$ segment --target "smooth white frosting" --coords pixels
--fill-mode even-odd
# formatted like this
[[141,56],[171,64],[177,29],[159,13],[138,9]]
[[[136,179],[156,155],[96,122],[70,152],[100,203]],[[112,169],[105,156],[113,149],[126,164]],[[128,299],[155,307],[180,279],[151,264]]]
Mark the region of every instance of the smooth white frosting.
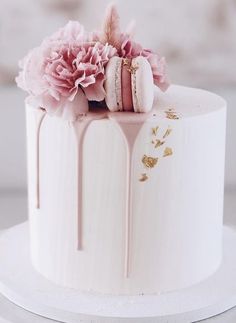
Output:
[[[130,238],[129,276],[124,275],[126,233],[125,229],[126,181],[127,152],[124,139],[114,120],[105,119],[94,121],[89,125],[84,139],[83,154],[83,214],[82,218],[83,246],[82,250],[78,250],[77,183],[77,148],[73,125],[58,118],[46,116],[41,126],[40,141],[40,209],[35,208],[35,193],[37,168],[36,129],[37,110],[27,107],[27,124],[29,191],[29,209],[32,262],[36,269],[49,279],[61,285],[81,290],[112,294],[152,294],[186,287],[200,281],[213,273],[219,265],[221,260],[225,133],[225,103],[222,98],[205,91],[172,85],[166,94],[159,93],[154,115],[150,115],[139,132],[134,148],[132,178],[132,210]],[[173,129],[162,146],[154,149],[152,129],[158,125],[157,138],[162,138],[168,128]],[[149,170],[145,169],[142,161],[143,155],[159,157],[157,165]],[[173,109],[179,119],[166,119],[168,109]],[[173,149],[173,155],[162,157],[166,147]],[[147,173],[148,180],[139,182],[141,173]]]

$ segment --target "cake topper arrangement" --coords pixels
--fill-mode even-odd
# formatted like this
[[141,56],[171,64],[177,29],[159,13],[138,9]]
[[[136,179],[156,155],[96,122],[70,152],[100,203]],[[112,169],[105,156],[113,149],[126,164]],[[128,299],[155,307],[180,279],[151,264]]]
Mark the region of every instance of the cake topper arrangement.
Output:
[[52,35],[44,40],[40,46],[32,49],[20,63],[21,70],[16,80],[19,87],[28,92],[27,103],[36,108],[44,109],[48,114],[62,117],[68,120],[74,121],[81,115],[86,114],[93,106],[94,101],[100,102],[105,100],[107,107],[110,111],[123,111],[146,112],[151,110],[153,102],[154,91],[153,86],[157,86],[164,91],[168,88],[165,59],[149,49],[145,49],[133,39],[133,26],[132,22],[124,33],[120,30],[119,16],[115,5],[109,4],[103,25],[100,31],[87,32],[79,22],[71,21]]

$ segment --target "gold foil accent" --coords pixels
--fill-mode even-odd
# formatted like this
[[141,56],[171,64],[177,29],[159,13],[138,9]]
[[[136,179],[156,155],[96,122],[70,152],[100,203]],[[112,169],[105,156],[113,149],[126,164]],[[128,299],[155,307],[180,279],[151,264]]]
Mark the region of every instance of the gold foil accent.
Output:
[[124,58],[123,61],[123,65],[125,66],[129,66],[130,64],[130,60],[128,58]]
[[[166,130],[159,127],[161,126],[158,126],[151,128],[150,138],[150,142],[154,147],[152,148],[157,148],[163,146],[165,146],[162,148],[157,150],[158,156],[159,157],[154,157],[144,154],[141,161],[144,167],[144,168],[148,169],[148,172],[151,172],[151,169],[155,167],[163,157],[165,157],[173,155],[173,150],[169,147],[167,142],[168,140],[168,136],[172,133],[173,129],[172,129],[169,124]],[[168,117],[172,119],[179,119],[179,117],[175,111],[171,108],[165,110],[165,112],[167,117]],[[149,179],[149,173],[145,173],[144,169],[144,173],[141,173],[139,178],[138,178],[140,182],[143,182]],[[161,131],[162,138],[157,138],[157,134],[158,136],[160,129]]]
[[163,154],[163,157],[165,157],[169,156],[173,154],[172,148],[168,147],[166,147]]
[[169,110],[165,111],[166,115],[166,118],[170,119],[174,119],[175,120],[179,119],[179,117],[176,112],[172,109],[167,109]]
[[144,155],[142,159],[142,163],[143,163],[145,167],[149,168],[153,168],[157,163],[158,162],[158,158],[155,158],[150,156]]
[[161,146],[166,142],[164,141],[162,141],[158,139],[156,139],[155,146],[155,148],[157,148]]
[[140,175],[142,176],[139,178],[140,183],[141,182],[145,182],[148,178],[147,174],[145,173],[144,173]]
[[178,120],[180,118],[178,116],[174,115],[168,115],[166,116],[169,120],[170,119]]
[[163,140],[164,139],[168,136],[169,136],[172,131],[172,129],[170,128],[168,128],[163,136]]
[[131,74],[135,74],[139,67],[138,64],[136,65],[132,65],[127,69]]
[[157,134],[157,132],[159,128],[159,126],[158,126],[154,128],[152,128],[152,135],[156,136]]

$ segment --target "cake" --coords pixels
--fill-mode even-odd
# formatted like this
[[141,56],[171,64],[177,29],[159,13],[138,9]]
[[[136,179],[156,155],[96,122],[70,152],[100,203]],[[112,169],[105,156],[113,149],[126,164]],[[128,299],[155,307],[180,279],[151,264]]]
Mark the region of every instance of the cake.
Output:
[[[226,104],[222,98],[208,91],[174,85],[169,86],[165,70],[165,60],[150,50],[144,49],[132,39],[131,32],[120,32],[119,19],[115,6],[109,6],[102,31],[87,33],[79,23],[71,22],[43,42],[41,46],[31,51],[21,64],[22,70],[17,80],[19,86],[30,94],[26,101],[28,163],[28,190],[31,258],[34,269],[53,283],[85,292],[112,295],[144,295],[164,293],[188,287],[203,281],[215,272],[221,264],[222,248],[225,134]],[[129,80],[123,85],[122,66],[130,73]],[[116,79],[111,66],[112,62],[121,64]],[[132,65],[133,60],[141,65]],[[135,104],[134,94],[138,99]]]

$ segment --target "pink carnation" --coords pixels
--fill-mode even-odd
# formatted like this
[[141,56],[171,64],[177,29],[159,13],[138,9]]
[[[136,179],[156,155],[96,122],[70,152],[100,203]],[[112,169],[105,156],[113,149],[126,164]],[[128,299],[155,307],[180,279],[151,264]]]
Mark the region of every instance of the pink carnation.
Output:
[[109,59],[116,54],[116,49],[110,45],[97,42],[89,42],[82,26],[76,22],[70,22],[64,27],[43,42],[40,47],[33,49],[20,64],[22,70],[16,80],[18,85],[30,94],[29,102],[37,107],[43,107],[51,114],[62,115],[67,118],[74,120],[79,114],[84,113],[88,110],[88,105],[85,97],[89,100],[101,101],[105,98],[105,93],[103,85],[104,81],[104,68]]
[[85,30],[83,25],[76,21],[69,21],[65,26],[61,28],[45,40],[49,39],[50,40],[58,40],[63,42],[66,43],[75,42],[73,41],[83,42],[88,41],[88,34]]

